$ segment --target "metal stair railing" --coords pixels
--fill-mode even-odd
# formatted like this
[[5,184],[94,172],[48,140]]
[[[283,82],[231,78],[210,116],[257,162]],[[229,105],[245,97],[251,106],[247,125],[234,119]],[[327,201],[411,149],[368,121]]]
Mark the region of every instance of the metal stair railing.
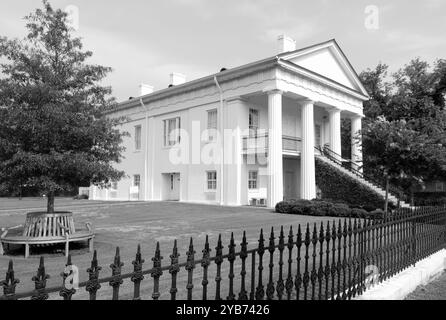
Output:
[[[358,177],[368,182],[384,191],[386,190],[386,185],[385,181],[381,181],[374,176],[369,174],[365,174],[357,169],[358,165],[351,160],[347,159],[343,159],[342,156],[332,150],[326,146],[322,147],[320,146],[316,146],[315,149],[320,152],[321,155],[327,158],[333,162],[339,165],[348,171],[352,173]],[[398,201],[398,207],[400,202],[401,201],[405,201],[404,191],[401,189],[389,183],[389,194],[395,197]]]

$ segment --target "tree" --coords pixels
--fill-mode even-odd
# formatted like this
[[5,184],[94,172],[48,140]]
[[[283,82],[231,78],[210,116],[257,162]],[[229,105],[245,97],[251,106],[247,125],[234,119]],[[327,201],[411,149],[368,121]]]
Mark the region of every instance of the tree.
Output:
[[387,65],[379,64],[376,69],[363,72],[360,76],[372,99],[364,104],[364,112],[366,116],[363,126],[363,139],[364,161],[365,170],[384,177],[389,181],[410,192],[413,200],[413,191],[427,180],[434,179],[446,179],[446,114],[444,102],[446,71],[446,60],[436,60],[432,72],[429,64],[417,58],[411,61],[393,75],[391,81],[386,83],[387,71]]
[[69,190],[77,186],[93,184],[102,187],[108,187],[110,183],[123,177],[124,173],[113,168],[113,164],[121,161],[121,142],[124,135],[117,127],[124,118],[111,119],[104,116],[104,112],[115,106],[115,100],[110,97],[112,88],[99,85],[101,81],[110,72],[110,68],[87,63],[87,59],[92,56],[92,52],[83,50],[81,39],[73,36],[74,31],[67,24],[67,14],[60,9],[54,10],[47,1],[43,1],[43,9],[39,9],[25,18],[28,35],[22,40],[10,40],[5,37],[0,38],[0,57],[7,62],[0,64],[0,69],[3,75],[0,79],[0,147],[0,189],[18,190],[23,185],[33,186],[47,195],[47,212],[54,212],[54,197],[57,192]]

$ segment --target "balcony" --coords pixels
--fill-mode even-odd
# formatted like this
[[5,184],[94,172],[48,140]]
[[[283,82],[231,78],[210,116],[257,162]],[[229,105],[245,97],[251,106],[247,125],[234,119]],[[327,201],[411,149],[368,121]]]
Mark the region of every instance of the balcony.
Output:
[[[268,148],[268,133],[264,134],[260,134],[249,136],[243,137],[242,149],[244,154],[267,154]],[[282,136],[282,145],[283,153],[293,155],[299,155],[301,151],[302,146],[302,142],[301,138],[288,136]]]

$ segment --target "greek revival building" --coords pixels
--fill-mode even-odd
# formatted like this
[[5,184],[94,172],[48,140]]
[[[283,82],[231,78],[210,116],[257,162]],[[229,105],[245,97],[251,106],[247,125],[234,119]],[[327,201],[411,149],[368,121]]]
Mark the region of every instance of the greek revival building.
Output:
[[140,95],[123,102],[106,115],[110,117],[126,116],[128,120],[120,129],[131,134],[123,140],[125,145],[124,160],[116,167],[126,172],[127,178],[112,184],[108,190],[90,186],[90,199],[101,200],[179,201],[228,205],[264,205],[270,208],[283,199],[312,199],[316,197],[317,189],[315,178],[315,159],[318,155],[318,147],[327,146],[336,154],[341,154],[341,119],[350,119],[352,127],[352,160],[360,164],[362,159],[360,141],[355,138],[361,127],[364,101],[368,100],[368,95],[351,64],[335,40],[331,40],[301,49],[296,49],[294,40],[282,35],[278,40],[279,46],[277,55],[231,69],[224,69],[213,75],[187,82],[184,75],[176,73],[171,74],[171,85],[166,89],[155,91],[149,85],[141,85]]

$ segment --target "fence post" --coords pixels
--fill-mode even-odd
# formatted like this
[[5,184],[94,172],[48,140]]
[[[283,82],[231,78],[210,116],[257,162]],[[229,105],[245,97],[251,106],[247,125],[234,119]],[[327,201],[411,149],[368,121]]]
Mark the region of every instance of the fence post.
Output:
[[98,251],[94,250],[93,257],[90,268],[86,270],[89,275],[89,279],[86,286],[86,291],[89,292],[90,300],[96,300],[97,291],[101,288],[101,286],[98,280],[99,280],[99,273],[102,268],[98,264],[97,256],[97,252]]
[[0,300],[16,300],[15,293],[16,287],[20,280],[15,278],[13,266],[13,262],[14,261],[10,260],[8,265],[8,269],[6,273],[6,277],[5,280],[0,281],[0,286],[3,287],[3,297],[0,298]]
[[142,273],[142,266],[145,261],[142,257],[141,252],[141,248],[139,244],[138,244],[137,248],[137,252],[135,258],[135,259],[132,263],[134,267],[134,274],[131,278],[131,281],[134,282],[134,300],[140,300],[140,284],[144,277]]

